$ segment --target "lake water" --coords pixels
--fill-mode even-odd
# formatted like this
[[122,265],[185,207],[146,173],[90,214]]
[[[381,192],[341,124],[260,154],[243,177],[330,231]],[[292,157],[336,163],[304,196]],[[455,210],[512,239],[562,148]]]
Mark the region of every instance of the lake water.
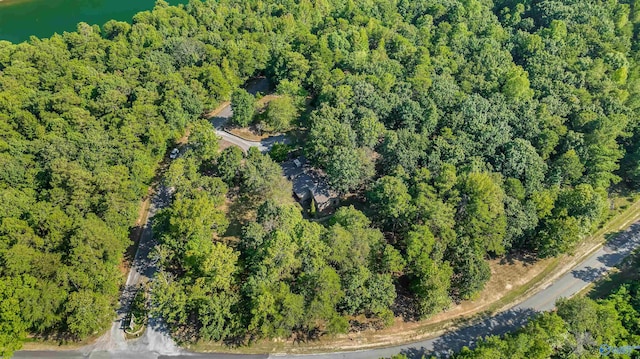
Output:
[[[133,15],[140,11],[152,9],[156,0],[0,0],[0,40],[7,40],[15,43],[25,41],[32,35],[39,37],[49,37],[55,33],[61,33],[65,31],[75,31],[77,23],[84,22],[92,25],[97,24],[101,26],[110,19],[130,22]],[[186,3],[188,0],[169,0],[170,4]]]

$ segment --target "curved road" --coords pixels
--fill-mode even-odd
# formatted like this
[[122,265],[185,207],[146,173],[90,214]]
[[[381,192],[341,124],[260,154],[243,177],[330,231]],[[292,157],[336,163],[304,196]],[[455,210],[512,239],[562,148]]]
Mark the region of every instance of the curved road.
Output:
[[[472,346],[477,338],[493,334],[501,334],[521,327],[530,317],[536,313],[553,309],[557,299],[572,296],[597,279],[617,264],[634,249],[640,247],[640,222],[634,224],[568,272],[561,276],[550,285],[512,308],[494,316],[459,329],[452,330],[440,336],[414,343],[387,348],[345,352],[305,355],[280,354],[244,355],[214,353],[210,354],[192,353],[179,349],[167,334],[160,321],[150,318],[148,328],[141,339],[130,341],[124,341],[122,328],[124,315],[127,311],[128,303],[138,285],[152,279],[156,271],[155,263],[148,257],[155,245],[151,228],[151,221],[154,213],[169,203],[171,195],[166,188],[161,186],[152,200],[148,220],[143,230],[138,250],[121,299],[122,305],[110,331],[97,340],[94,344],[72,351],[20,351],[15,354],[15,358],[121,358],[126,359],[181,358],[242,359],[257,359],[275,357],[286,359],[364,359],[388,357],[401,352],[411,358],[421,358],[423,354],[432,354],[444,356],[465,346]],[[274,136],[259,142],[247,141],[224,131],[222,127],[232,114],[230,106],[225,106],[211,122],[216,128],[216,133],[225,140],[238,146],[246,152],[251,147],[256,147],[262,152],[268,151],[274,143],[288,141],[284,136]]]
[[211,122],[216,130],[216,134],[224,140],[233,144],[241,148],[244,152],[248,151],[250,147],[257,147],[262,152],[267,152],[276,143],[287,143],[288,139],[284,135],[272,136],[260,141],[248,141],[232,134],[224,130],[224,126],[228,120],[232,117],[233,113],[230,105],[228,105],[218,112],[216,116],[211,118]]
[[524,301],[508,310],[469,326],[448,332],[438,337],[414,343],[388,348],[346,352],[304,355],[271,354],[267,355],[204,354],[181,351],[166,353],[154,351],[142,353],[138,351],[110,353],[95,350],[90,352],[74,351],[21,351],[16,353],[16,358],[172,358],[249,359],[276,357],[284,359],[365,359],[387,357],[401,352],[412,358],[419,358],[424,354],[445,355],[451,351],[456,351],[466,345],[473,345],[478,337],[493,334],[501,334],[519,328],[535,313],[553,309],[557,299],[574,295],[619,263],[636,248],[640,247],[640,222],[636,222],[628,229],[621,233],[608,243],[550,285]]

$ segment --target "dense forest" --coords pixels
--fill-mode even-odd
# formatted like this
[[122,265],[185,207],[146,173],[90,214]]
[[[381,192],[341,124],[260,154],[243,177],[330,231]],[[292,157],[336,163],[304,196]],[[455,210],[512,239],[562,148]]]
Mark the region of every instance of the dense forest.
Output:
[[[606,218],[613,186],[636,187],[640,182],[640,68],[637,64],[640,2],[627,0],[350,0],[193,1],[177,8],[159,0],[153,10],[138,13],[130,23],[111,21],[100,27],[79,23],[77,31],[17,44],[0,41],[0,280],[0,356],[19,347],[28,334],[82,339],[102,332],[113,317],[122,276],[120,266],[138,205],[167,149],[190,128],[189,149],[167,171],[165,183],[175,189],[171,206],[158,214],[155,226],[160,242],[156,254],[162,268],[153,288],[153,306],[181,340],[223,340],[240,344],[261,338],[323,335],[348,331],[351,317],[364,316],[380,327],[392,322],[399,293],[410,292],[415,317],[423,319],[479,292],[491,275],[486,259],[520,251],[542,258],[565,253]],[[300,129],[300,147],[312,164],[325,172],[336,192],[356,198],[358,206],[342,206],[327,222],[310,221],[290,199],[291,189],[274,157],[232,148],[219,151],[215,131],[201,115],[229,98],[248,105],[254,101],[238,88],[255,75],[267,75],[282,98],[264,114],[269,130]],[[225,210],[229,199],[250,202],[255,216],[245,219],[240,239],[223,240],[230,222]],[[251,114],[239,112],[235,119],[240,125],[252,122]]]

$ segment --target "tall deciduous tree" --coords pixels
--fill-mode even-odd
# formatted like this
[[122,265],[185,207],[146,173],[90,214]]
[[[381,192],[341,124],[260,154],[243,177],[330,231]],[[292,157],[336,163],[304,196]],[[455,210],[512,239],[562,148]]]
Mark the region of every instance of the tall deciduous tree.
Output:
[[375,213],[375,217],[389,229],[394,230],[407,225],[407,221],[411,216],[412,212],[411,197],[405,184],[400,177],[386,176],[377,180],[373,185],[371,190],[367,193],[367,197]]
[[499,255],[505,252],[503,241],[506,229],[506,218],[504,208],[504,192],[496,181],[496,177],[486,173],[470,173],[460,178],[458,186],[460,193],[460,200],[457,207],[457,228],[456,232],[461,236],[465,236],[476,242],[487,251]]
[[243,89],[237,89],[232,93],[231,102],[231,106],[233,113],[231,120],[232,123],[241,127],[245,127],[252,123],[255,110],[255,100],[253,96]]
[[370,179],[374,174],[374,165],[369,153],[363,149],[355,149],[347,147],[339,147],[334,149],[326,169],[329,176],[329,181],[333,189],[343,194],[355,189]]
[[418,299],[420,317],[426,317],[436,313],[446,308],[451,302],[449,295],[451,280],[453,274],[453,270],[448,262],[443,262],[442,259],[444,253],[444,249],[442,245],[438,245],[437,240],[426,225],[414,227],[408,234],[405,240],[406,244],[407,258],[412,278],[412,288]]
[[229,185],[235,184],[241,170],[241,163],[243,158],[243,154],[241,149],[235,146],[231,146],[223,150],[218,158],[216,164],[216,171],[219,177]]
[[193,148],[193,154],[201,161],[213,161],[218,155],[218,137],[212,125],[208,121],[200,120],[194,124],[189,137],[189,146]]
[[265,115],[265,121],[271,130],[275,132],[284,131],[290,129],[298,115],[298,110],[292,97],[288,95],[284,95],[274,99],[269,102]]

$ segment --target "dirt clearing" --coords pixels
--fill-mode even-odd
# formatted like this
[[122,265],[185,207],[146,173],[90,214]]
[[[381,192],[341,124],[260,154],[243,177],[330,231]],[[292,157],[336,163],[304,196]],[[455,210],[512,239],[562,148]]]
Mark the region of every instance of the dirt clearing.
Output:
[[276,353],[280,352],[297,353],[314,353],[335,351],[360,350],[369,348],[393,346],[434,337],[452,327],[462,325],[478,316],[489,315],[517,303],[526,297],[544,288],[546,284],[563,274],[602,245],[609,234],[625,229],[631,224],[640,219],[640,201],[630,204],[632,200],[626,200],[624,206],[620,206],[605,225],[587,238],[570,254],[534,262],[528,258],[508,258],[490,261],[492,277],[485,287],[474,300],[461,302],[448,310],[423,321],[406,321],[398,316],[391,327],[380,330],[367,330],[329,338],[323,337],[317,341],[299,342],[279,340],[261,341],[249,347],[232,350],[218,343],[204,342],[190,346],[192,350],[243,353]]

